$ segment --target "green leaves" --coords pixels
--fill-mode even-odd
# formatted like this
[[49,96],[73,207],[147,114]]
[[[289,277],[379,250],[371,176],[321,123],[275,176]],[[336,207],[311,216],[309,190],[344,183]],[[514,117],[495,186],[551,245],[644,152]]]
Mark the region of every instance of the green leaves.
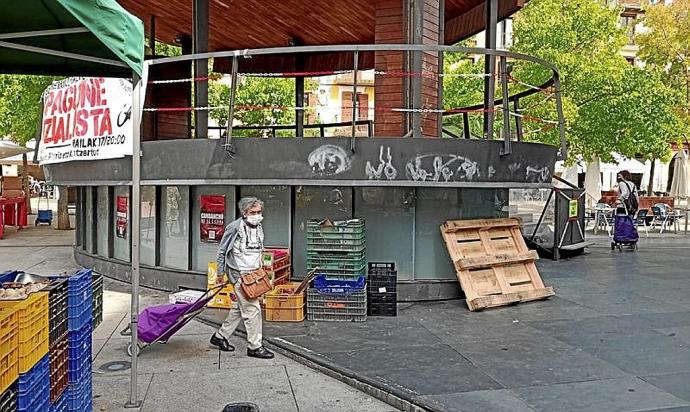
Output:
[[[660,158],[669,152],[668,141],[678,134],[678,119],[674,114],[673,102],[678,96],[673,90],[665,86],[657,70],[631,66],[619,52],[627,41],[624,27],[619,26],[620,9],[611,7],[598,0],[532,0],[514,18],[514,51],[537,56],[555,63],[561,73],[563,101],[570,157],[589,159],[596,155],[605,160],[611,160],[611,152],[617,152],[629,157]],[[530,63],[517,62],[514,76],[532,84],[538,84],[549,76],[542,68]],[[555,107],[554,103],[527,110],[527,114],[537,117],[555,119]],[[535,134],[529,138],[553,144],[555,130]],[[524,102],[526,107],[539,96],[533,96]]]
[[44,76],[0,75],[0,136],[7,136],[17,143],[23,145],[28,141],[37,136],[39,129],[39,124],[41,109],[40,102],[41,96],[46,87],[59,78]]

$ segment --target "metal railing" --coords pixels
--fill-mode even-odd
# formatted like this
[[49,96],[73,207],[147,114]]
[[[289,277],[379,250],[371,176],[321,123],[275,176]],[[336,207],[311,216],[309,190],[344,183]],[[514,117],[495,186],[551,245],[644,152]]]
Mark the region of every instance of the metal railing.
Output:
[[[524,97],[541,92],[548,86],[555,98],[557,115],[557,120],[551,122],[558,130],[560,141],[559,159],[565,159],[567,150],[561,94],[560,76],[557,67],[550,62],[533,56],[501,50],[455,46],[432,46],[401,44],[382,44],[380,45],[347,45],[303,46],[237,50],[217,52],[201,53],[162,58],[145,61],[143,79],[147,79],[150,66],[183,61],[191,62],[216,58],[228,58],[232,59],[230,94],[228,105],[229,113],[225,147],[228,152],[234,153],[233,130],[237,129],[233,124],[237,86],[237,79],[239,75],[239,60],[260,56],[277,55],[292,55],[308,53],[329,53],[338,52],[353,53],[353,62],[351,72],[356,73],[361,70],[359,66],[359,53],[368,52],[387,52],[394,51],[412,53],[420,59],[423,52],[440,54],[453,52],[490,57],[499,60],[498,69],[500,76],[495,72],[485,74],[493,90],[497,76],[503,89],[501,100],[486,99],[482,105],[448,111],[438,108],[429,108],[421,106],[422,82],[423,73],[411,73],[413,99],[398,111],[412,114],[412,131],[408,134],[414,137],[421,136],[421,123],[422,113],[436,113],[440,115],[465,115],[464,138],[471,137],[466,119],[469,112],[475,110],[484,112],[485,138],[492,139],[494,114],[498,105],[503,115],[503,144],[501,154],[506,155],[511,153],[512,134],[510,117],[522,118],[519,109],[519,100]],[[514,95],[509,95],[508,90],[509,73],[507,59],[527,61],[544,67],[551,72],[551,76],[543,85],[531,87]],[[351,150],[355,152],[357,119],[355,114],[351,123]],[[357,108],[357,76],[354,76],[352,108]],[[516,120],[517,137],[521,138],[521,124]],[[266,126],[243,126],[251,128],[266,129]],[[516,110],[511,112],[511,102]],[[304,107],[294,108],[300,112]]]
[[[254,126],[235,126],[231,129],[234,131],[248,130],[267,131],[270,137],[277,138],[277,131],[282,130],[297,130],[297,124],[292,124],[288,125],[276,125]],[[302,127],[305,129],[318,129],[318,135],[304,137],[317,137],[321,138],[326,137],[326,130],[334,128],[348,128],[352,127],[352,122],[336,122],[338,123],[307,124]],[[372,120],[356,120],[355,127],[360,130],[359,126],[365,126],[366,135],[362,137],[373,137],[374,123]],[[227,126],[208,126],[209,138],[211,135],[211,131],[217,132],[216,137],[221,138],[226,137]],[[334,134],[330,137],[338,137],[338,134]]]

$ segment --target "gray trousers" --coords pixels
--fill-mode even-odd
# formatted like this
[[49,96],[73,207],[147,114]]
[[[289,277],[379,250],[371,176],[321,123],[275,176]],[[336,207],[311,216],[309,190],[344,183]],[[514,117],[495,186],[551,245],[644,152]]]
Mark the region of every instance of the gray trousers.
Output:
[[244,295],[241,289],[241,278],[234,285],[236,295],[238,300],[236,307],[231,310],[218,331],[219,335],[229,340],[239,324],[242,319],[247,333],[248,349],[257,349],[262,346],[262,318],[260,304],[258,299],[247,299]]

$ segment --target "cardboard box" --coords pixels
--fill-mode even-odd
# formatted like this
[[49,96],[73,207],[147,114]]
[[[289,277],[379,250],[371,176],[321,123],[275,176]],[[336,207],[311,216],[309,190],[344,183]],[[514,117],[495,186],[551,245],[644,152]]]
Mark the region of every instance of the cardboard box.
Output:
[[203,291],[189,290],[182,290],[184,291],[177,292],[169,295],[169,303],[173,304],[178,303],[192,303],[196,301],[205,294]]

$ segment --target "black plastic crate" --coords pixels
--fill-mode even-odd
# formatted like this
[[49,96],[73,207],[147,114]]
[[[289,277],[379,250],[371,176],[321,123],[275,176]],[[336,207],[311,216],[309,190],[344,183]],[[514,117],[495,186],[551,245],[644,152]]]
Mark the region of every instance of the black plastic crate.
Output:
[[368,316],[397,316],[397,293],[393,292],[388,292],[386,293],[368,293],[367,300],[368,305],[367,310]]
[[68,330],[68,279],[52,280],[52,284],[43,290],[49,292],[49,345],[51,346],[65,336]]
[[0,396],[0,412],[15,412],[17,409],[17,387],[15,383],[3,392]]
[[397,271],[393,271],[391,272],[369,272],[368,279],[368,287],[369,292],[374,293],[397,292]]
[[93,294],[93,330],[102,322],[103,318],[103,275],[98,274],[94,274],[92,282]]
[[393,262],[369,262],[368,265],[368,272],[371,273],[386,272],[395,271],[395,263]]
[[397,303],[377,303],[379,304],[370,303],[367,309],[367,315],[373,317],[397,317]]

